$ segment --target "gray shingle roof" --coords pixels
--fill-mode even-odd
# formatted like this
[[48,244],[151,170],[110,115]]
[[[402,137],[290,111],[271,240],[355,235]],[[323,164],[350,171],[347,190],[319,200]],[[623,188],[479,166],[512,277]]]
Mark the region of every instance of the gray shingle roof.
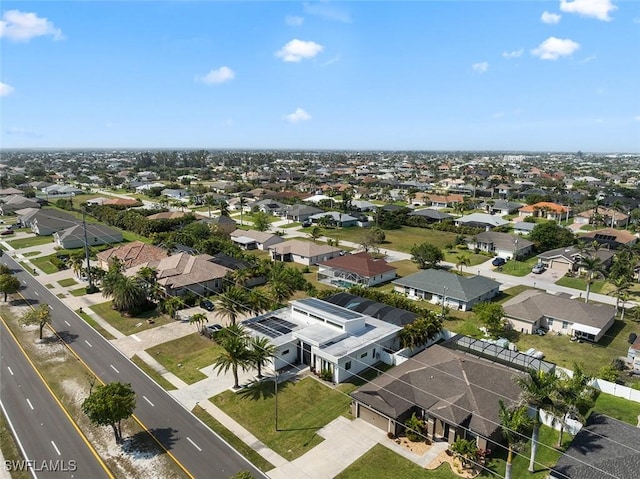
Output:
[[508,233],[504,233],[488,231],[477,234],[475,237],[478,242],[488,243],[492,243],[496,249],[507,250],[511,250],[515,249],[516,242],[517,240],[517,249],[520,250],[531,247],[535,243],[523,238],[519,235],[512,235]]
[[414,216],[425,217],[431,219],[438,220],[442,220],[452,218],[453,216],[447,213],[437,210],[430,208],[424,208],[426,209],[415,210],[408,214],[410,216]]
[[461,300],[467,302],[479,297],[499,287],[500,283],[485,277],[481,276],[466,277],[441,270],[429,269],[392,281],[395,284],[416,289],[434,294],[443,294],[443,287],[447,287],[446,296],[449,298]]

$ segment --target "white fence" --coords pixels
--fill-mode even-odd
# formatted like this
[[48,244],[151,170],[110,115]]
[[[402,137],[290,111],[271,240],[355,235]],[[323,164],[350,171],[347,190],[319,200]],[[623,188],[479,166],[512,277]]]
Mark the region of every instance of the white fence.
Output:
[[[640,390],[636,390],[625,386],[610,382],[602,379],[597,378],[592,381],[591,385],[599,391],[629,400],[640,403]],[[561,370],[565,372],[569,377],[573,377],[573,371],[558,366],[555,371]]]

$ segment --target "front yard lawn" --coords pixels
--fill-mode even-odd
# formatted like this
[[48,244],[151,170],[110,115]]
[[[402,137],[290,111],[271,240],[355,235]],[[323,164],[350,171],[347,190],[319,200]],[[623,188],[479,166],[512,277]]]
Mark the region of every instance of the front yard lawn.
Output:
[[[573,277],[564,276],[554,283],[556,284],[562,286],[579,290],[586,291],[587,287],[587,283],[585,279]],[[601,293],[607,281],[601,280],[596,280],[591,284],[590,293]]]
[[177,389],[171,382],[166,379],[154,369],[136,355],[131,357],[131,361],[135,364],[150,377],[160,386],[164,389],[168,391],[175,390]]
[[[119,312],[111,308],[112,301],[98,304],[91,306],[91,309],[110,324],[124,334],[128,335],[165,324],[167,324],[173,321],[169,316],[160,314],[157,310],[144,312],[137,316],[131,317],[124,316]],[[154,321],[151,323],[147,320]]]
[[67,278],[58,281],[58,284],[63,287],[67,287],[72,286],[78,284],[78,282],[73,278]]
[[92,327],[107,340],[112,340],[116,338],[106,330],[96,321],[89,315],[85,312],[84,312],[79,309],[74,311],[86,322]]
[[68,291],[72,296],[77,297],[82,296],[87,294],[86,287],[82,287],[72,290]]
[[502,273],[518,277],[523,277],[530,273],[534,265],[538,263],[538,257],[534,256],[524,261],[514,260],[509,260],[506,264],[502,266]]
[[638,425],[638,419],[640,416],[640,403],[604,393],[600,393],[592,410],[601,413],[630,424],[634,426]]
[[52,258],[56,258],[56,254],[42,257],[34,258],[29,261],[36,267],[41,270],[46,274],[50,274],[55,273],[59,271],[58,269],[51,261]]
[[13,240],[6,242],[12,247],[17,250],[30,247],[35,246],[51,243],[53,242],[53,238],[50,236],[35,236]]
[[346,394],[332,389],[313,378],[309,377],[295,383],[285,382],[278,385],[278,432],[275,427],[275,408],[274,385],[273,381],[265,381],[244,392],[237,393],[226,391],[212,398],[211,401],[232,417],[269,447],[288,460],[292,460],[309,451],[323,440],[316,432],[333,420],[347,411],[351,400]]
[[146,350],[147,352],[168,370],[187,383],[192,384],[208,377],[199,370],[213,364],[216,357],[222,352],[222,348],[212,341],[199,333],[195,332],[194,333],[177,339],[160,344]]

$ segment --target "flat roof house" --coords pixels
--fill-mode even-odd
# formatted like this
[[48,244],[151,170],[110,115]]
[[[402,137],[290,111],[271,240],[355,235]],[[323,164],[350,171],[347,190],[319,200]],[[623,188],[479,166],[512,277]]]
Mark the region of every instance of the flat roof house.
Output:
[[279,369],[295,364],[303,364],[308,366],[315,372],[330,371],[333,382],[340,383],[381,361],[383,349],[396,350],[398,345],[397,334],[402,328],[371,317],[315,298],[306,298],[291,302],[289,307],[246,320],[241,323],[252,335],[267,338],[277,349],[272,361],[273,368]]
[[397,268],[391,266],[383,259],[375,259],[369,254],[365,252],[360,252],[353,254],[347,254],[342,256],[338,256],[319,264],[318,277],[318,281],[339,287],[348,288],[356,285],[368,287],[384,283],[392,280],[396,278],[396,272]]
[[598,342],[614,323],[616,311],[614,306],[609,305],[588,303],[558,295],[553,295],[536,289],[524,291],[503,304],[505,319],[517,331],[530,334],[540,327],[561,334],[567,334],[593,342]]
[[292,262],[291,261],[310,266],[330,259],[339,256],[341,249],[323,244],[317,244],[309,241],[295,240],[289,240],[272,246],[267,249],[271,252],[271,256],[274,261]]
[[467,277],[441,270],[427,269],[393,281],[395,291],[403,294],[412,299],[421,299],[429,301],[435,304],[442,304],[444,298],[445,306],[465,311],[471,310],[475,304],[490,300],[499,294],[500,283],[480,275]]

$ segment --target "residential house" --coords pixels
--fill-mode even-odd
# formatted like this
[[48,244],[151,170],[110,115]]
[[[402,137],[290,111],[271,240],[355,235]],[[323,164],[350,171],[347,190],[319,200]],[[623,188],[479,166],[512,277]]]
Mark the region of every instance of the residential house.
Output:
[[156,188],[163,188],[167,185],[157,182],[143,182],[139,184],[135,182],[131,182],[130,187],[135,189],[137,193],[144,193]]
[[497,214],[503,216],[515,213],[522,207],[525,206],[521,203],[504,200],[497,200],[494,202],[486,202],[479,206],[483,208],[489,213],[492,214]]
[[426,208],[424,209],[416,210],[409,213],[408,212],[408,216],[413,217],[417,217],[425,219],[428,223],[439,223],[443,221],[452,219],[454,217],[447,213],[442,212],[436,209],[430,208]]
[[110,198],[105,200],[102,204],[104,205],[111,206],[124,207],[126,208],[140,206],[143,204],[140,200],[131,198]]
[[286,209],[287,205],[284,204],[271,199],[266,199],[255,202],[252,206],[252,209],[272,215],[280,216]]
[[499,216],[481,213],[472,213],[455,219],[455,226],[466,226],[478,228],[483,228],[487,231],[493,228],[507,225],[509,222],[499,217]]
[[617,249],[622,246],[635,244],[637,242],[638,238],[637,234],[633,234],[625,230],[619,230],[611,228],[606,228],[604,229],[596,230],[585,233],[579,237],[579,241],[592,243],[594,241],[610,249]]
[[411,299],[420,299],[429,301],[435,304],[442,304],[444,299],[444,306],[465,311],[471,310],[477,303],[489,301],[499,293],[500,283],[491,279],[479,275],[468,277],[441,270],[427,269],[414,274],[393,281],[395,291],[405,295]]
[[23,196],[18,195],[14,195],[3,198],[0,204],[0,215],[9,215],[14,213],[19,210],[27,208],[40,208],[41,206],[39,202],[34,198],[27,198]]
[[86,241],[89,246],[96,246],[106,244],[118,243],[123,241],[122,232],[103,225],[86,223],[86,233],[82,223],[57,232],[53,233],[54,241],[58,246],[67,249],[71,249],[84,247],[86,236]]
[[229,235],[237,229],[238,223],[234,220],[228,216],[224,215],[219,216],[210,218],[205,218],[199,221],[210,225],[214,229],[219,231],[225,234]]
[[496,186],[495,185],[494,190],[502,201],[512,197],[514,192],[518,191],[518,187],[506,184],[500,184]]
[[[265,284],[267,279],[263,275],[255,276],[253,274],[256,270],[254,265],[248,261],[230,256],[224,253],[220,252],[213,255],[210,261],[214,263],[229,269],[233,272],[240,270],[250,270],[252,274],[248,275],[250,276],[244,280],[243,287],[252,287]],[[229,285],[229,279],[224,279]]]
[[84,192],[82,189],[71,185],[61,184],[53,184],[55,185],[48,186],[42,189],[41,191],[46,194],[47,198],[54,197],[68,197],[83,194]]
[[19,216],[19,222],[24,227],[28,227],[36,234],[40,236],[51,236],[53,233],[58,232],[81,223],[78,219],[69,213],[63,211],[48,209],[43,210],[29,208],[30,212]]
[[550,471],[549,478],[554,479],[601,479],[608,477],[619,479],[637,479],[640,469],[640,457],[637,446],[640,442],[640,428],[602,414],[593,412],[589,417],[586,423],[572,440],[568,448],[559,458],[557,463]]
[[333,382],[339,383],[347,380],[384,359],[390,359],[388,354],[382,354],[384,350],[397,350],[397,335],[401,328],[375,318],[314,298],[307,298],[291,302],[289,307],[275,311],[241,322],[251,335],[267,338],[277,351],[271,361],[276,370],[295,364],[301,364],[309,366],[312,372],[330,374]]
[[364,200],[352,200],[351,203],[351,207],[355,210],[361,212],[365,212],[374,211],[377,209],[378,205],[375,204]]
[[375,378],[350,394],[353,399],[352,406],[352,417],[360,418],[396,436],[404,433],[406,421],[414,414],[425,422],[427,437],[433,441],[442,440],[452,443],[461,438],[472,440],[483,450],[494,449],[493,444],[503,442],[499,416],[500,400],[508,407],[515,406],[519,400],[522,391],[513,379],[522,373],[464,352],[456,351],[440,345],[434,345]]
[[329,225],[339,227],[347,227],[356,226],[358,222],[358,218],[356,218],[348,214],[334,211],[324,212],[313,215],[308,218],[315,224],[317,224],[322,221],[322,218],[328,217]]
[[151,267],[157,270],[157,283],[169,296],[181,296],[189,292],[198,295],[209,295],[223,290],[225,276],[233,270],[212,262],[213,257],[205,254],[195,256],[185,253],[179,253],[158,260],[139,264],[132,268],[126,270],[126,275],[133,275],[143,267]]
[[4,198],[5,197],[15,195],[23,195],[24,193],[23,191],[16,188],[9,187],[9,188],[0,189],[0,197]]
[[293,239],[268,247],[273,260],[286,262],[291,261],[310,266],[323,262],[340,255],[341,249],[323,244],[319,244],[309,241],[297,240]]
[[530,334],[540,328],[560,334],[566,334],[595,343],[599,341],[613,324],[615,319],[616,311],[614,306],[602,304],[586,303],[581,300],[572,299],[564,295],[553,295],[537,289],[531,289],[523,292],[504,303],[503,307],[505,318],[512,328],[522,333]]
[[205,216],[190,211],[186,212],[178,211],[164,211],[166,212],[161,212],[146,216],[146,219],[151,220],[167,220],[178,219],[183,218],[188,216],[191,217],[195,217],[199,219],[206,218]]
[[521,221],[522,222],[515,222],[514,225],[514,233],[523,236],[525,236],[531,233],[531,231],[535,228],[536,224],[537,223],[533,223]]
[[599,223],[612,228],[617,228],[624,227],[629,222],[629,215],[613,209],[604,207],[599,207],[597,208],[590,208],[575,215],[574,222],[581,225],[593,224],[595,225]]
[[302,222],[304,221],[313,215],[324,212],[319,208],[313,206],[301,204],[298,204],[287,207],[284,212],[284,215],[286,218],[296,222]]
[[338,256],[326,261],[319,263],[318,277],[318,281],[343,288],[348,288],[354,286],[361,286],[370,287],[390,281],[396,278],[396,272],[397,268],[390,265],[383,259],[376,259],[366,252],[360,252],[353,254],[346,254],[342,256]]
[[464,202],[464,196],[457,194],[447,195],[443,195],[429,194],[428,197],[431,206],[435,208],[451,208],[456,204]]
[[519,209],[519,217],[524,218],[530,216],[548,219],[551,220],[559,221],[568,219],[571,215],[571,210],[565,206],[550,202],[540,202],[530,205],[526,205]]
[[176,189],[164,188],[160,193],[161,196],[165,196],[168,198],[179,200],[184,201],[182,200],[187,200],[190,194],[189,190],[185,189]]
[[268,250],[269,247],[286,241],[281,236],[271,233],[254,230],[243,230],[237,229],[230,233],[231,240],[242,248],[250,250],[251,249]]
[[[547,269],[555,271],[563,275],[568,272],[575,272],[580,270],[580,264],[585,253],[579,248],[574,245],[547,251],[537,255],[540,263],[544,264]],[[611,264],[614,252],[610,250],[601,248],[596,251],[592,251],[587,254],[590,256],[596,256],[601,259],[603,266],[606,268]]]
[[168,257],[170,253],[165,249],[138,241],[125,244],[100,252],[96,255],[99,268],[104,270],[108,270],[111,262],[117,258],[123,265],[127,269],[143,263],[157,262],[164,258]]
[[534,243],[519,236],[510,234],[490,231],[486,231],[478,234],[468,240],[467,245],[469,249],[490,253],[506,259],[519,259],[529,256],[533,251]]

